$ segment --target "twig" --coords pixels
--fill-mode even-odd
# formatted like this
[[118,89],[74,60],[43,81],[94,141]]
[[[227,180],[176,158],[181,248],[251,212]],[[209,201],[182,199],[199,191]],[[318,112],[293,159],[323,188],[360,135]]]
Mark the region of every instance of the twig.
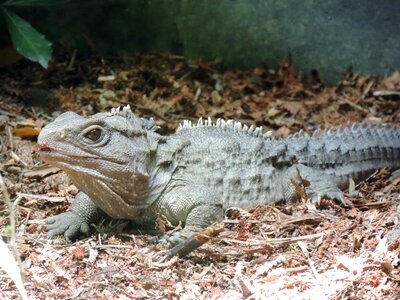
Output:
[[364,90],[362,94],[362,99],[365,99],[366,95],[368,94],[375,82],[375,80],[374,82],[373,80],[369,82],[367,86]]
[[270,244],[287,244],[294,243],[300,241],[310,240],[315,239],[321,237],[325,235],[329,235],[333,233],[333,230],[328,230],[323,232],[315,234],[308,235],[296,237],[280,238],[271,238],[269,239],[244,241],[233,239],[224,239],[224,241],[232,243],[236,243],[251,246],[260,246]]
[[399,91],[389,90],[376,90],[371,94],[376,97],[382,96],[380,97],[396,96],[400,96],[400,92]]
[[21,116],[14,113],[8,112],[4,110],[1,110],[0,108],[0,114],[3,115],[4,115],[17,118],[21,117]]
[[171,249],[167,252],[167,256],[171,257],[177,255],[180,257],[184,257],[185,256],[210,240],[210,239],[215,237],[221,233],[224,229],[223,225],[217,225],[215,226],[210,226],[206,228],[200,232],[196,233],[187,239],[177,245]]
[[2,175],[0,173],[0,186],[2,190],[3,195],[8,208],[9,214],[10,223],[11,231],[11,240],[10,244],[13,248],[14,245],[15,237],[15,217],[14,215],[12,201],[11,203],[10,197],[3,179]]
[[198,104],[197,103],[202,91],[201,87],[198,87],[196,91],[194,99],[194,103]]
[[18,162],[22,164],[26,167],[28,167],[28,164],[23,161],[14,151],[11,151],[10,154],[10,156]]
[[66,197],[57,196],[53,197],[48,196],[44,194],[33,194],[19,193],[18,191],[17,196],[19,197],[31,199],[34,199],[45,200],[49,202],[55,203],[64,202],[66,199]]
[[4,181],[2,176],[0,173],[0,187],[2,191],[4,197],[4,201],[7,203],[8,211],[9,211],[10,229],[11,235],[9,244],[12,252],[18,264],[18,266],[21,271],[21,275],[23,280],[25,280],[22,263],[17,249],[15,243],[16,239],[15,226],[16,228],[15,213],[14,207],[15,209],[19,201],[18,199],[17,199],[14,204],[12,203]]
[[242,273],[243,265],[243,261],[239,261],[236,266],[235,274],[235,278],[240,288],[242,293],[243,299],[249,299],[254,294],[253,289],[249,280],[245,280],[243,277]]
[[133,249],[135,248],[131,245],[99,245],[95,246],[92,246],[93,249]]
[[[228,220],[224,220],[223,223],[228,224],[238,224],[242,221],[241,220],[233,219],[226,219]],[[259,224],[263,222],[259,220],[258,220],[246,220],[246,223],[253,224]]]
[[370,202],[362,203],[357,203],[356,202],[355,207],[363,207],[376,208],[388,206],[392,203],[388,201],[371,202],[373,201]]
[[77,49],[75,48],[72,53],[71,58],[66,69],[67,71],[71,71],[74,70],[74,66],[76,58],[77,53]]
[[369,113],[369,110],[361,106],[360,105],[349,100],[344,98],[341,98],[343,99],[339,99],[349,105],[353,108],[360,111],[367,113]]
[[7,138],[8,136],[10,146],[9,147],[11,150],[12,152],[15,148],[14,141],[12,132],[11,127],[12,126],[7,126],[6,128]]
[[306,258],[309,266],[315,278],[317,279],[320,277],[316,269],[314,261],[310,258],[309,253],[305,245],[302,241],[298,241],[297,243],[299,247],[303,253],[303,254]]

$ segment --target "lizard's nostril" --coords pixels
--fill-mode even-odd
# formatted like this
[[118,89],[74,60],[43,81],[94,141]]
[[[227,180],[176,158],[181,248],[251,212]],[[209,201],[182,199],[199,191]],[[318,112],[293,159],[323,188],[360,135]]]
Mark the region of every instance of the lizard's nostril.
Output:
[[50,152],[51,151],[50,147],[49,147],[46,145],[40,145],[39,148],[40,151],[46,152]]

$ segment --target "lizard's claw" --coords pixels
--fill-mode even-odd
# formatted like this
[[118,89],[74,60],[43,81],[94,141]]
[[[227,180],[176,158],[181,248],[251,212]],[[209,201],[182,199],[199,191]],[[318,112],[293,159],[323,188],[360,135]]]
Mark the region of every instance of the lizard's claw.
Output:
[[63,234],[66,239],[69,240],[75,237],[81,233],[88,234],[90,228],[88,222],[78,214],[72,211],[68,211],[52,217],[48,217],[45,222],[46,222],[48,231],[47,236],[50,238],[54,237],[54,236]]

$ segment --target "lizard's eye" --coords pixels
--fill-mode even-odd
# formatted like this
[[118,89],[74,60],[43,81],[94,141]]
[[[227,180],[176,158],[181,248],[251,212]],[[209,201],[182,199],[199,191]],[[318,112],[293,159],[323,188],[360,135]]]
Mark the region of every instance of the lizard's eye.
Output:
[[102,130],[99,128],[94,128],[86,133],[85,136],[88,140],[89,139],[94,142],[99,141],[102,136]]

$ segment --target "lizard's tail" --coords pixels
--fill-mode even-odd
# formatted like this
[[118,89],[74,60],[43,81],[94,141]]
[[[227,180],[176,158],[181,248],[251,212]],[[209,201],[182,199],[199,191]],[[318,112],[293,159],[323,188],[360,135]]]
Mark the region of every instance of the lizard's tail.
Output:
[[333,175],[336,179],[339,186],[347,186],[350,177],[357,181],[364,179],[376,170],[385,167],[390,167],[394,169],[400,168],[400,128],[388,125],[377,125],[355,124],[350,127],[342,127],[335,130],[321,131],[316,131],[311,137],[299,136],[293,138],[294,146],[291,150],[295,152],[301,163],[310,166],[325,169],[327,173]]

